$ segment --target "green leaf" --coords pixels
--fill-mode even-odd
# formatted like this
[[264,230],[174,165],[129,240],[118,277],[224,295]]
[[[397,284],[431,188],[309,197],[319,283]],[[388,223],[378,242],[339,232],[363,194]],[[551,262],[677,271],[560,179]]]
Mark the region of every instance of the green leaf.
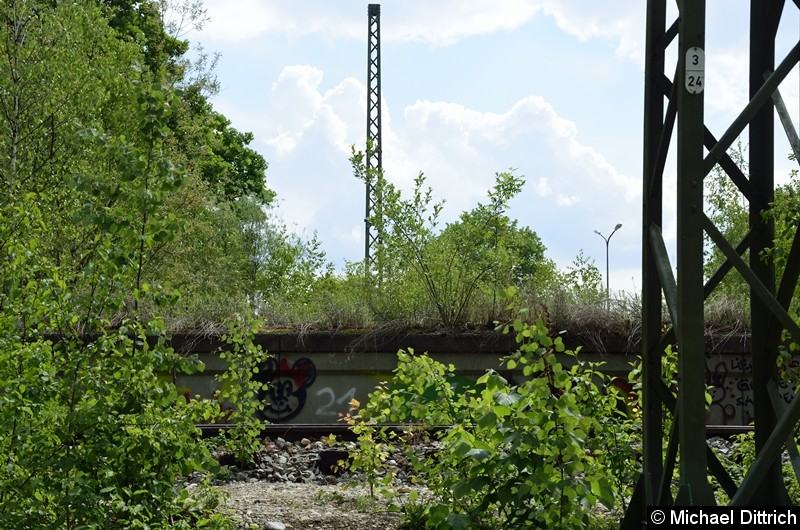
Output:
[[495,426],[497,424],[498,418],[494,411],[490,411],[485,414],[478,419],[476,423],[480,427],[484,429]]
[[459,458],[464,457],[471,449],[471,445],[467,443],[467,442],[463,440],[459,440],[451,449],[454,455]]
[[496,392],[494,395],[495,402],[500,405],[510,406],[516,403],[520,400],[520,395],[515,393],[510,394],[503,392]]
[[472,448],[464,455],[467,458],[477,461],[483,461],[488,459],[492,455],[489,451],[484,449]]
[[471,518],[464,514],[459,514],[451,513],[446,517],[446,521],[450,526],[453,530],[469,530],[471,523]]
[[466,480],[460,480],[452,486],[453,495],[455,499],[459,499],[474,492],[471,486]]

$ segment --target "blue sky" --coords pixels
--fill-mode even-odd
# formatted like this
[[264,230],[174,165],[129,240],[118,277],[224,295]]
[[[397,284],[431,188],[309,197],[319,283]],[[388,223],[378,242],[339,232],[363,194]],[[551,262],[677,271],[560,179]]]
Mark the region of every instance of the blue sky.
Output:
[[[443,219],[450,221],[485,198],[496,173],[512,168],[527,181],[523,191],[512,203],[509,214],[540,235],[552,260],[565,268],[581,250],[605,272],[605,243],[593,230],[608,234],[618,222],[623,225],[610,242],[611,290],[639,291],[641,284],[641,195],[645,20],[646,0],[591,1],[585,0],[388,0],[381,2],[381,28],[384,168],[388,178],[406,190],[419,172],[424,172],[435,196],[446,200]],[[329,258],[336,266],[364,257],[364,185],[353,177],[348,160],[351,145],[364,146],[366,125],[367,2],[348,0],[205,0],[210,20],[202,31],[189,34],[189,39],[221,54],[217,73],[222,89],[212,102],[239,129],[255,133],[253,145],[268,161],[267,185],[278,193],[280,216],[299,233],[317,233]],[[746,103],[749,1],[741,0],[708,0],[706,122],[718,137]],[[797,116],[798,78],[795,72],[780,89],[793,116]],[[781,30],[780,47],[797,43],[800,24],[792,12]],[[674,261],[674,200],[665,204],[665,237]],[[777,179],[785,179],[792,166],[782,154],[777,158]],[[667,183],[674,182],[674,163],[667,168]],[[788,153],[788,147],[779,143],[778,153]]]

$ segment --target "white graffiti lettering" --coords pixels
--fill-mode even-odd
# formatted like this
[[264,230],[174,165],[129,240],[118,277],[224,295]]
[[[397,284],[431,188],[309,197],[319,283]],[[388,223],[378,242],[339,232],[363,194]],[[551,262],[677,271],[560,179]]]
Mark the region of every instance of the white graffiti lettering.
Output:
[[318,390],[315,395],[318,397],[328,396],[326,402],[321,406],[316,409],[316,416],[333,417],[338,417],[339,413],[343,413],[347,411],[347,407],[341,407],[350,402],[354,397],[356,392],[356,388],[352,387],[342,395],[337,398],[335,391],[330,387],[325,387]]

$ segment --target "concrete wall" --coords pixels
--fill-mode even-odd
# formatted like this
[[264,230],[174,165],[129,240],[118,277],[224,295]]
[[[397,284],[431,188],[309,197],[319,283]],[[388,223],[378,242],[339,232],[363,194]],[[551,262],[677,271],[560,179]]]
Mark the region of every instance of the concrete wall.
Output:
[[[398,349],[412,348],[418,353],[428,352],[433,358],[447,364],[453,363],[461,375],[476,378],[490,368],[500,370],[499,358],[517,349],[511,337],[494,334],[419,335],[377,336],[354,334],[315,333],[311,334],[267,334],[257,336],[256,342],[271,353],[272,359],[262,367],[259,377],[270,384],[270,392],[261,397],[266,402],[265,416],[273,423],[309,424],[334,423],[348,410],[350,400],[354,398],[362,402],[378,383],[389,379],[396,364]],[[709,343],[706,356],[706,380],[711,387],[712,403],[709,409],[708,423],[718,425],[746,425],[752,421],[752,391],[748,374],[751,368],[747,338],[735,337],[719,343]],[[216,389],[213,376],[226,368],[216,352],[225,345],[212,338],[178,335],[173,338],[173,344],[179,351],[197,353],[206,365],[205,373],[178,377],[176,383],[187,395],[211,397]],[[606,337],[600,340],[593,340],[593,352],[584,347],[579,354],[584,358],[604,362],[603,371],[625,380],[628,370],[639,354],[638,346],[620,337]],[[792,397],[791,390],[784,384],[780,390],[787,401]],[[574,341],[566,338],[567,347],[574,347]]]

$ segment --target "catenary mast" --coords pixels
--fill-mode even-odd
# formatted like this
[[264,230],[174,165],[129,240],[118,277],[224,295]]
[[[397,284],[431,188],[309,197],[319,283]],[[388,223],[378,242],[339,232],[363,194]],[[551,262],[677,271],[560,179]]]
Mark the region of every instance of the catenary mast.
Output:
[[[380,50],[380,4],[368,4],[368,51],[367,74],[367,127],[366,134],[367,144],[366,163],[367,175],[379,174],[382,170],[381,115],[381,78],[380,69],[381,65]],[[375,262],[374,251],[378,241],[378,236],[375,228],[370,221],[370,217],[379,206],[379,199],[374,188],[374,179],[368,178],[366,185],[365,231],[365,267],[369,268]]]

